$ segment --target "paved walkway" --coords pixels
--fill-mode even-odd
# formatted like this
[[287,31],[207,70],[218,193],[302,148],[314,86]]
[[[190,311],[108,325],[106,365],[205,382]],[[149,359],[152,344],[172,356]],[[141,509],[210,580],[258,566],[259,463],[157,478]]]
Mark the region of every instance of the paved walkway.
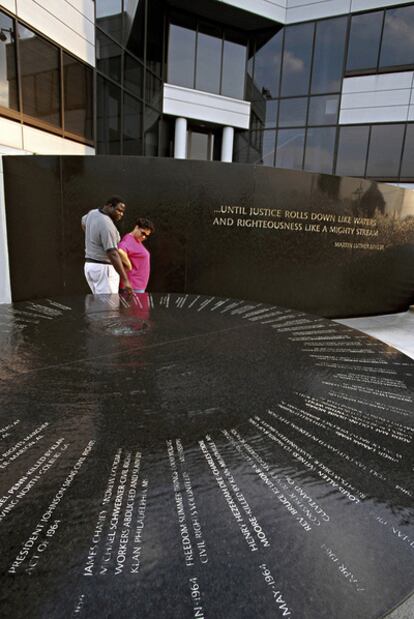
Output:
[[368,317],[339,319],[335,321],[363,332],[376,338],[394,347],[413,359],[414,359],[414,311],[408,311],[401,313],[391,314]]
[[[396,348],[414,360],[414,310],[401,313],[384,315],[369,317],[346,319],[340,319],[336,321],[361,331],[378,339]],[[414,619],[414,595],[408,598],[408,600],[393,612],[388,615],[388,619]]]

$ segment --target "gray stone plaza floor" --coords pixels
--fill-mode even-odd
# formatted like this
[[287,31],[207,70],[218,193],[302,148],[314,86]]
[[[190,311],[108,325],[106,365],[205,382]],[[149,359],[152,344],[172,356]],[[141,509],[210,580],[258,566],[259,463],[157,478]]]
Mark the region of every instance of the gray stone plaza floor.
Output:
[[363,332],[376,338],[396,348],[414,360],[414,311],[407,311],[401,313],[373,316],[370,317],[339,319],[335,321]]
[[414,595],[413,595],[394,611],[388,615],[387,615],[386,619],[413,619],[414,615]]
[[[396,348],[408,356],[414,359],[414,310],[401,313],[360,318],[344,319],[336,320],[340,323],[359,330],[380,340]],[[388,615],[388,619],[414,619],[414,595],[394,611]]]

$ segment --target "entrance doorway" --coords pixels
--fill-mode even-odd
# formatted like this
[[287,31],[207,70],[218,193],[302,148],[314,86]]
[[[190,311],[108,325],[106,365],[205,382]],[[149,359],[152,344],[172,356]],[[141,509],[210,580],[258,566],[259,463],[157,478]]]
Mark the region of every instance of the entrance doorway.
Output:
[[205,130],[198,128],[189,127],[187,134],[187,158],[195,160],[204,160],[211,161],[214,157],[214,135],[212,131],[207,129]]

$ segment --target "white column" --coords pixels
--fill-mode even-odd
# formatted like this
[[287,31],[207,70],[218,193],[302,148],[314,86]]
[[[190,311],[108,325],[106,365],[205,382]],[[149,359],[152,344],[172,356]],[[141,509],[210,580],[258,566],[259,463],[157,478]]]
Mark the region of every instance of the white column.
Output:
[[186,118],[179,117],[176,118],[175,127],[174,155],[174,158],[182,159],[186,159],[187,149],[187,122]]
[[5,198],[4,193],[2,157],[0,155],[0,303],[11,303],[11,291],[9,269],[9,262],[8,251],[7,234],[5,208]]
[[223,128],[222,140],[221,157],[221,162],[232,162],[233,158],[233,149],[234,131],[234,127],[227,126]]

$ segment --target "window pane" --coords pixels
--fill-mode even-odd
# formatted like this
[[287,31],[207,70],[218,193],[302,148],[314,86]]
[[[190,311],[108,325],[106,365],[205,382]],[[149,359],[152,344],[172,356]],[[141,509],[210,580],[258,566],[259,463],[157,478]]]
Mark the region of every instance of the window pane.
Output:
[[96,12],[96,25],[114,38],[120,42],[122,39],[122,0],[95,0]]
[[[261,151],[261,147],[263,135],[263,131],[261,130],[256,129],[258,128],[252,128],[251,132],[250,133],[250,143],[253,148],[257,151]],[[253,127],[255,126],[255,123],[251,123]]]
[[142,93],[143,69],[143,65],[139,61],[135,59],[131,56],[125,52],[124,57],[124,87],[128,89],[135,94],[140,97],[142,97]]
[[123,119],[123,154],[130,155],[142,155],[142,103],[136,99],[126,94],[124,96]]
[[414,124],[407,125],[405,142],[403,158],[401,172],[400,174],[401,178],[406,177],[414,178]]
[[226,96],[243,99],[244,95],[244,86],[246,66],[246,55],[247,51],[245,45],[241,43],[228,40],[224,40],[223,49],[223,58],[222,79],[221,94]]
[[248,161],[248,150],[249,152],[248,132],[241,132],[235,134],[234,147],[234,162],[247,163]]
[[185,87],[194,88],[194,83],[195,51],[196,37],[195,31],[176,25],[170,23],[169,34],[168,57],[168,81],[169,83]]
[[394,125],[384,125],[372,126],[369,150],[367,172],[367,176],[385,177],[389,178],[398,176],[402,145],[404,130],[404,125]]
[[276,100],[272,100],[264,102],[265,110],[265,128],[272,128],[276,126],[277,119],[278,101]]
[[[164,4],[159,0],[152,0],[147,3],[147,26],[146,49],[146,59],[147,67],[154,73],[160,77],[162,68],[163,58],[163,43],[164,21]],[[124,0],[124,7],[127,4]]]
[[150,104],[152,107],[161,109],[162,91],[162,84],[161,80],[149,71],[147,69],[146,74],[146,102]]
[[282,96],[291,96],[304,94],[308,93],[313,38],[314,24],[310,23],[286,28],[285,37],[285,45],[283,59],[282,82]]
[[341,127],[339,137],[339,141],[336,168],[336,174],[346,176],[364,176],[365,172],[366,159],[369,134],[369,126],[355,126],[353,127]]
[[203,26],[198,33],[197,40],[196,82],[196,89],[219,94],[220,86],[221,59],[222,47],[222,40],[219,36],[219,32],[214,28],[210,28],[207,26]]
[[264,165],[273,166],[274,164],[275,151],[275,147],[276,131],[274,130],[268,130],[263,132],[262,153],[262,161]]
[[332,174],[334,148],[335,142],[335,133],[336,129],[334,127],[326,128],[308,129],[307,134],[306,148],[304,170]]
[[248,163],[257,164],[257,163],[259,159],[258,151],[256,150],[250,145],[250,146],[246,154],[247,158],[245,162]]
[[65,130],[83,136],[88,139],[93,139],[93,73],[91,69],[68,54],[64,53],[63,58],[64,94],[64,126]]
[[280,31],[263,43],[259,40],[256,41],[256,49],[254,69],[253,99],[259,99],[263,97],[268,98],[277,97],[279,92],[280,68],[281,64],[282,42],[283,33]]
[[311,93],[340,92],[341,86],[344,57],[345,41],[347,22],[347,18],[343,17],[338,19],[324,20],[317,24],[314,56],[313,63],[312,84]]
[[174,143],[175,125],[172,117],[161,117],[159,126],[158,157],[173,157],[174,151]]
[[305,129],[292,129],[288,130],[279,130],[278,134],[276,156],[276,167],[292,169],[302,169]]
[[414,64],[414,6],[408,6],[402,8],[386,10],[380,58],[380,66],[385,67],[395,65]]
[[148,107],[145,107],[145,123],[144,131],[145,129],[144,140],[144,150],[146,156],[158,156],[159,126],[160,115],[159,112]]
[[260,109],[259,108],[255,101],[251,108],[250,121],[250,128],[252,131],[257,130],[263,130],[264,127],[263,120],[265,113],[262,105]]
[[300,98],[298,99],[284,99],[280,100],[279,121],[279,127],[300,126],[306,124],[307,98]]
[[274,164],[276,130],[268,130],[266,131],[258,131],[254,137],[253,144],[256,151],[253,163],[257,163],[269,166],[273,166]]
[[15,33],[13,20],[8,16],[0,12],[0,30],[3,36],[0,42],[0,106],[15,110],[18,110],[18,100],[17,79],[16,66],[15,43]]
[[22,86],[23,108],[24,113],[55,126],[61,126],[60,111],[59,51],[55,46],[23,26],[18,25],[21,80]]
[[249,54],[247,61],[246,70],[246,100],[253,100],[258,97],[253,94],[255,90],[253,79],[254,62],[253,47],[254,43],[250,43],[249,48],[248,54]]
[[96,49],[97,69],[120,84],[121,81],[121,48],[108,37],[97,30],[96,33]]
[[126,0],[124,3],[125,12],[124,10],[123,31],[124,29],[123,39],[126,50],[130,52],[141,61],[144,62],[145,50],[146,13],[145,8],[146,1],[138,1],[134,0],[134,4],[138,5],[134,12],[131,0]]
[[310,98],[309,114],[308,119],[308,125],[328,125],[336,124],[337,120],[339,101],[339,96],[328,95],[326,96],[318,96]]
[[100,77],[98,77],[97,100],[98,105],[97,113],[98,135],[97,144],[98,154],[120,154],[120,122],[121,100],[121,89]]
[[370,69],[377,67],[379,49],[383,18],[383,10],[378,12],[352,16],[349,43],[347,65],[347,70]]

